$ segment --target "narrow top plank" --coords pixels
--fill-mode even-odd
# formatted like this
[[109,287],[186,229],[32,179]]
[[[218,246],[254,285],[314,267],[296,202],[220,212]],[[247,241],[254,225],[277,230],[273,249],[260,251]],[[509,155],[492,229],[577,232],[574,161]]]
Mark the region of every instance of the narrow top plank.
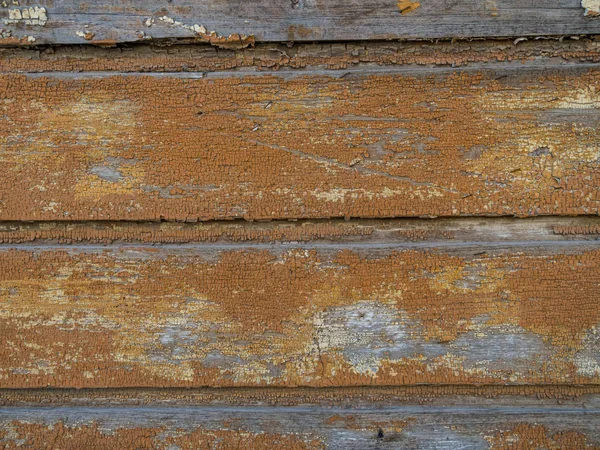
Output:
[[4,2],[8,6],[0,7],[0,43],[6,45],[97,43],[109,44],[170,38],[199,40],[225,46],[247,46],[256,41],[348,41],[378,39],[414,39],[593,34],[600,32],[600,21],[594,18],[595,8],[585,0],[555,0],[533,1],[507,0],[502,2],[465,0],[435,0],[421,3],[415,0],[287,0],[282,2],[229,0],[220,2],[183,0],[168,2],[132,0],[91,2],[79,0],[26,0],[17,5],[13,2]]

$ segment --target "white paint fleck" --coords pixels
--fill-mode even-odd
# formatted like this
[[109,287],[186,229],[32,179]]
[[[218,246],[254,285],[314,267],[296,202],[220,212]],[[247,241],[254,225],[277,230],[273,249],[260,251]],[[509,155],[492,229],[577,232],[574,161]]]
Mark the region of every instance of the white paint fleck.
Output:
[[584,12],[584,16],[594,17],[599,16],[600,16],[600,0],[582,0],[581,5],[585,10]]
[[22,9],[17,9],[13,8],[8,10],[8,19],[3,20],[5,24],[12,24],[23,23],[27,25],[32,25],[45,26],[48,20],[46,8],[36,6]]
[[[557,105],[559,108],[572,109],[600,109],[600,93],[597,92],[595,86],[590,86],[583,89],[578,89],[570,92],[570,95],[561,99]],[[600,0],[598,0],[599,4]]]
[[414,323],[403,316],[402,312],[391,306],[382,305],[381,303],[364,301],[353,305],[333,308],[325,312],[316,315],[314,322],[317,332],[318,347],[320,351],[341,352],[357,373],[376,373],[384,360],[398,360],[415,357],[422,354],[433,357],[443,355],[446,349],[434,342],[427,342],[418,336]]
[[600,336],[596,327],[590,329],[582,341],[583,349],[574,356],[574,363],[577,368],[577,374],[588,377],[596,377],[600,375]]

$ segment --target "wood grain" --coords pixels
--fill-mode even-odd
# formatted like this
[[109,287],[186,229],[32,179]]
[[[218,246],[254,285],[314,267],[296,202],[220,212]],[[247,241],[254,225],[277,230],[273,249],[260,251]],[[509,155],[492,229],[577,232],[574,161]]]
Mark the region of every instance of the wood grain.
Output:
[[132,220],[295,219],[299,218],[500,215],[516,216],[598,214],[599,180],[597,134],[599,124],[598,69],[594,64],[573,64],[565,66],[509,62],[487,68],[475,65],[458,69],[396,67],[331,71],[291,71],[265,75],[256,73],[158,74],[59,73],[3,76],[0,81],[2,96],[0,130],[0,216],[5,220]]
[[[580,0],[566,0],[522,1],[516,0],[476,2],[472,0],[419,2],[403,0],[346,0],[290,0],[283,2],[230,0],[223,2],[180,0],[170,3],[137,0],[92,2],[80,0],[21,0],[18,5],[9,3],[0,10],[3,31],[1,43],[5,45],[76,44],[94,43],[107,45],[125,42],[146,42],[159,39],[182,39],[212,42],[221,45],[249,45],[242,36],[247,35],[258,41],[350,41],[376,39],[417,39],[599,34],[600,24],[593,16],[594,8],[587,12]],[[29,14],[30,6],[34,12]]]
[[329,409],[305,407],[291,408],[226,408],[222,407],[184,408],[147,407],[127,408],[13,408],[0,410],[0,443],[6,450],[25,446],[29,448],[48,448],[49,444],[62,449],[101,448],[140,449],[225,449],[229,448],[288,449],[390,449],[395,448],[436,449],[533,449],[590,450],[600,448],[600,410],[593,408],[538,407],[533,404],[528,407],[428,407],[410,406],[375,409]]
[[[233,234],[236,224],[224,225],[220,233],[214,224],[192,224],[168,231],[176,243],[152,244],[146,231],[134,244],[113,236],[120,231],[112,226],[111,244],[54,244],[64,225],[36,240],[24,239],[31,228],[3,231],[17,236],[4,242],[31,241],[27,244],[4,244],[0,249],[0,320],[6,344],[0,349],[0,388],[44,387],[239,386],[332,386],[442,384],[598,384],[600,373],[596,331],[600,317],[597,295],[600,279],[600,255],[597,220],[559,220],[551,227],[545,219],[519,222],[517,226],[464,224],[457,233],[455,220],[442,227],[418,224],[382,227],[341,222],[321,223],[271,224]],[[80,230],[75,233],[98,241],[98,230]],[[320,236],[303,243],[293,240],[312,233]]]

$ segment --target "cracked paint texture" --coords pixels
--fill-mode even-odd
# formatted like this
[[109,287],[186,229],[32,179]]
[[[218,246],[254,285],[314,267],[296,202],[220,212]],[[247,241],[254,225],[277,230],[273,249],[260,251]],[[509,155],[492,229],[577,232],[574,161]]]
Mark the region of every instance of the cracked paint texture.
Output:
[[0,350],[0,387],[245,386],[325,386],[487,383],[597,383],[600,373],[595,331],[600,319],[595,297],[600,283],[599,251],[560,252],[513,250],[481,252],[426,250],[338,250],[293,248],[277,250],[206,250],[127,246],[118,248],[5,250],[0,253],[0,321],[6,342]]
[[598,148],[596,140],[600,102],[596,87],[598,75],[594,70],[504,73],[464,72],[459,70],[441,75],[363,75],[348,79],[314,75],[285,78],[272,75],[207,79],[131,76],[41,78],[7,75],[1,81],[0,151],[4,161],[0,171],[0,213],[5,220],[152,220],[269,219],[286,218],[493,215],[598,214]]

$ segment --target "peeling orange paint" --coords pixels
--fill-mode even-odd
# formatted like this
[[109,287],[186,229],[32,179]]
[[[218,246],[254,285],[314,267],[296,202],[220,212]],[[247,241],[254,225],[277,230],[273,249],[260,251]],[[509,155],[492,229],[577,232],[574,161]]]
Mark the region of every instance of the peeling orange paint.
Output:
[[[5,251],[0,254],[1,319],[7,344],[0,349],[1,387],[66,386],[215,386],[295,386],[401,385],[419,383],[596,382],[600,369],[575,355],[586,349],[585,339],[600,321],[594,296],[599,282],[598,251],[569,254],[534,254],[510,253],[467,257],[439,252],[410,250],[367,256],[347,249],[329,257],[317,250],[292,249],[281,252],[262,250],[225,250],[208,259],[192,253],[130,248],[118,250],[94,251]],[[531,353],[512,356],[500,354],[499,366],[484,362],[493,356],[470,356],[470,348],[480,340],[487,347],[505,335]]]
[[[598,201],[595,141],[597,122],[593,113],[598,95],[594,87],[598,73],[589,71],[576,76],[565,73],[519,75],[518,87],[489,74],[456,72],[438,77],[371,75],[355,81],[325,77],[301,77],[288,80],[272,76],[213,79],[209,80],[117,76],[98,79],[65,80],[37,79],[8,75],[2,79],[5,97],[0,109],[7,118],[0,126],[0,149],[4,150],[0,211],[5,220],[201,220],[243,218],[248,219],[487,215],[598,214]],[[559,114],[567,108],[584,118],[576,122]]]
[[595,450],[600,448],[599,446],[588,443],[585,435],[581,433],[570,431],[555,433],[550,433],[545,426],[527,423],[523,423],[515,426],[509,430],[496,432],[494,436],[487,439],[491,444],[491,450],[521,450],[536,449],[540,448],[552,450]]
[[[0,71],[5,72],[75,72],[98,71],[139,72],[168,72],[225,71],[243,68],[252,68],[263,71],[276,71],[282,69],[345,69],[371,63],[384,67],[403,66],[447,66],[457,67],[488,63],[531,61],[543,61],[547,64],[564,62],[600,62],[600,44],[595,40],[578,37],[577,41],[566,39],[559,43],[551,40],[533,40],[521,42],[516,47],[511,40],[440,42],[433,44],[425,42],[394,42],[329,44],[324,42],[318,45],[296,44],[292,48],[281,44],[256,44],[256,48],[246,48],[242,50],[227,50],[192,44],[170,47],[167,51],[164,47],[147,45],[130,48],[109,48],[60,46],[41,52],[36,50],[9,48],[0,49]],[[103,41],[109,45],[116,46],[115,42]],[[302,33],[310,33],[310,30],[301,29]]]
[[402,0],[398,1],[397,5],[402,15],[403,14],[407,14],[412,12],[420,7],[420,2],[408,0]]

